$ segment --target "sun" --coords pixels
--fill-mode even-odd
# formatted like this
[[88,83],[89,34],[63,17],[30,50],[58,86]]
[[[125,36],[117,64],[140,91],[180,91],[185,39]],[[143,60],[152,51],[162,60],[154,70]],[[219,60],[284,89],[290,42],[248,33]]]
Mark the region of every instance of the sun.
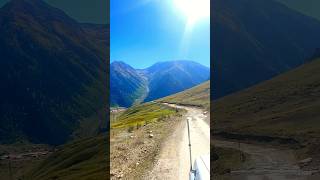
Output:
[[202,19],[207,18],[210,16],[210,0],[173,0],[175,4],[176,7],[187,17],[188,23],[194,24],[196,22]]

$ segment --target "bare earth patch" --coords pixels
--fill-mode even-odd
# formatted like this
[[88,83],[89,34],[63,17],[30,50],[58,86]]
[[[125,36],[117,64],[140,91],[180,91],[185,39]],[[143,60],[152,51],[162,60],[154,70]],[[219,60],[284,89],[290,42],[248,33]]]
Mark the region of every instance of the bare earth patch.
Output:
[[147,170],[153,167],[153,164],[161,146],[161,144],[174,130],[179,124],[181,117],[177,116],[173,116],[157,121],[157,122],[148,124],[140,127],[129,130],[133,132],[131,132],[127,129],[112,129],[110,141],[111,145],[111,152],[110,156],[111,166],[111,179],[140,179]]

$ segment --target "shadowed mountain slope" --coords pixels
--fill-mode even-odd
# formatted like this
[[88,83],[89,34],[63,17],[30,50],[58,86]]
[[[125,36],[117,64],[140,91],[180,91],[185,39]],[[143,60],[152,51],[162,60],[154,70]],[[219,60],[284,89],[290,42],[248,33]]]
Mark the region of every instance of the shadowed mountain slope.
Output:
[[140,74],[134,69],[130,66],[122,62],[120,62],[116,61],[111,64],[110,69],[110,102],[111,106],[118,106],[116,105],[127,107],[131,106],[133,103],[139,99],[146,93],[147,89],[147,80],[144,76]]
[[168,62],[161,62],[154,65],[146,69],[145,73],[149,80],[149,93],[145,101],[149,101],[157,99],[179,92],[187,89],[197,85],[209,79],[210,77],[210,69],[198,63],[190,61],[170,61]]
[[320,160],[319,152],[320,123],[319,120],[320,114],[319,110],[320,106],[320,77],[319,73],[320,67],[320,58],[316,58],[315,60],[302,66],[245,90],[225,97],[215,101],[212,108],[214,116],[214,119],[212,127],[215,133],[222,135],[228,135],[228,137],[256,140],[264,142],[281,140],[278,142],[293,144],[298,143],[300,147],[299,153],[302,157],[311,156],[317,159],[316,163],[320,164]]
[[320,47],[320,23],[316,19],[309,17],[291,9],[280,3],[273,0],[215,0],[213,8],[212,28],[214,40],[212,44],[213,49],[212,53],[214,62],[213,81],[214,83],[212,97],[216,99],[254,85],[298,66],[304,63],[306,58],[311,56],[316,48]]
[[[0,32],[2,37],[0,41],[0,80],[2,84],[0,88],[0,142],[7,143],[18,141],[30,141],[36,143],[60,144],[66,142],[84,122],[91,121],[93,125],[100,126],[105,120],[105,116],[97,113],[106,107],[107,99],[106,91],[107,69],[107,37],[108,31],[107,27],[97,30],[94,25],[87,25],[83,29],[83,25],[68,17],[64,12],[50,6],[41,0],[13,0],[0,9]],[[92,127],[86,134],[94,134],[98,133],[98,127]]]

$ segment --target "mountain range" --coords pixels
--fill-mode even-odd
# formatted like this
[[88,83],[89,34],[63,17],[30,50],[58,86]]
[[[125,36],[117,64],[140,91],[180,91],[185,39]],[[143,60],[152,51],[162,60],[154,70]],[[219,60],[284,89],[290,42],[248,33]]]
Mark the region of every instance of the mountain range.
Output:
[[110,68],[110,95],[111,105],[128,107],[132,105],[136,102],[146,102],[161,98],[179,92],[197,85],[210,79],[210,69],[207,67],[192,61],[181,60],[179,61],[173,61],[159,62],[145,69],[135,69],[125,63],[117,61],[111,63]]
[[[12,0],[0,9],[0,80],[1,84],[0,89],[0,143],[10,143],[18,141],[27,141],[35,143],[56,144],[61,144],[76,136],[81,136],[82,132],[86,134],[96,134],[105,120],[104,110],[107,105],[107,76],[109,68],[107,62],[108,56],[108,46],[109,29],[107,25],[81,24],[69,17],[62,11],[49,5],[41,0]],[[81,126],[91,124],[85,128]]]
[[215,0],[213,8],[212,28],[212,51],[214,66],[213,75],[212,98],[217,99],[244,89],[271,78],[279,74],[305,63],[305,60],[309,58],[320,45],[320,22],[313,18],[300,13],[274,0]]

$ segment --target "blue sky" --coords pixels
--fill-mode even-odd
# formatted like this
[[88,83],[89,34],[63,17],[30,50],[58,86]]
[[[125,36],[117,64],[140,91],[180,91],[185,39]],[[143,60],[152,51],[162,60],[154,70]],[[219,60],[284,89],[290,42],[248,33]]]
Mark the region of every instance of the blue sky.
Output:
[[160,61],[181,60],[192,60],[204,65],[210,67],[210,21],[209,17],[197,21],[190,32],[184,36],[186,30],[187,18],[174,5],[173,0],[110,0],[111,13],[110,17],[111,35],[111,61],[122,61],[136,68],[144,68],[150,66],[155,63]]

